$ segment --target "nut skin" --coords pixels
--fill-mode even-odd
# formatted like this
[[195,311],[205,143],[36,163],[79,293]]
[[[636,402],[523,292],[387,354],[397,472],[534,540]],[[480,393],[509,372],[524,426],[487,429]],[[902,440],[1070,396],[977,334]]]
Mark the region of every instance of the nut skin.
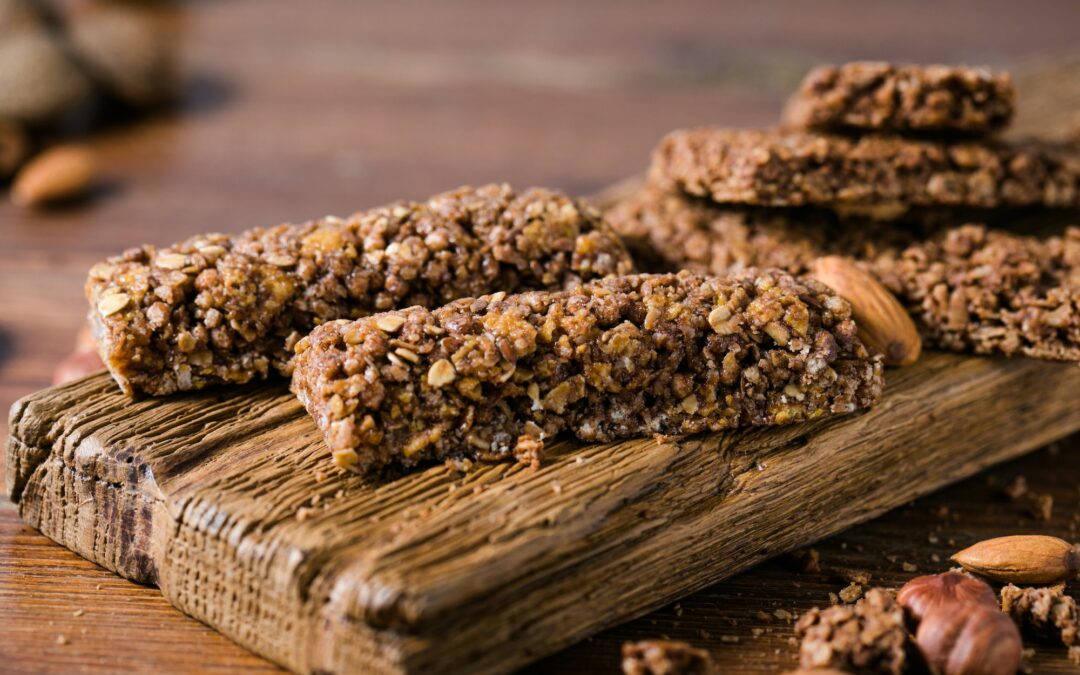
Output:
[[1069,543],[1056,537],[1037,535],[1014,535],[985,540],[955,554],[951,559],[970,571],[1003,583],[1026,585],[1052,584],[1077,578],[1080,573],[1080,553]]
[[942,574],[920,576],[909,581],[898,593],[897,600],[915,622],[919,621],[930,612],[943,605],[958,603],[972,603],[996,609],[998,605],[996,594],[987,584],[966,574],[958,572],[947,572]]
[[916,362],[921,352],[922,343],[916,327],[909,314],[895,297],[871,275],[857,266],[853,260],[840,256],[825,256],[814,261],[810,276],[829,286],[851,304],[858,329],[859,336],[870,350],[883,354],[886,366],[906,366]]
[[926,613],[919,625],[915,637],[916,643],[932,672],[944,675],[1012,675],[1017,672],[1021,664],[1022,641],[1018,629],[1011,619],[1000,611],[977,602],[948,602],[937,606]]
[[11,191],[12,201],[20,206],[31,207],[69,200],[84,196],[94,184],[97,171],[97,163],[92,151],[79,145],[70,144],[56,146],[47,150],[29,161],[16,176]]

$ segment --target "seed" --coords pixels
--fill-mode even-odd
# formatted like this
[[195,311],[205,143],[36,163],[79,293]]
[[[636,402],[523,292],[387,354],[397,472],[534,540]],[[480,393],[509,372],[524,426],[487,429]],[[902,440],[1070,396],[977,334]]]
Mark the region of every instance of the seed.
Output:
[[292,257],[287,255],[277,254],[272,254],[267,256],[266,255],[266,260],[271,264],[278,267],[288,267],[294,265],[297,261]]
[[388,333],[393,333],[399,330],[405,322],[404,317],[396,314],[380,314],[375,319],[375,323],[378,328]]
[[712,310],[708,316],[708,322],[717,334],[724,335],[730,334],[735,331],[728,321],[732,315],[731,310],[725,306],[718,306]]
[[980,542],[955,554],[951,559],[970,571],[998,581],[1019,584],[1051,584],[1076,578],[1080,570],[1080,553],[1069,543],[1056,537],[1037,535],[1017,535],[994,538]]
[[446,359],[440,359],[431,366],[428,372],[428,384],[433,387],[438,388],[450,383],[456,379],[457,374],[452,363]]
[[130,297],[124,293],[115,293],[104,297],[98,304],[98,309],[102,316],[106,317],[116,313],[127,307],[130,301]]
[[400,357],[415,364],[419,362],[419,356],[414,352],[408,349],[402,347],[398,347],[393,351]]
[[162,268],[172,270],[180,269],[186,266],[187,262],[186,256],[180,254],[171,253],[159,255],[156,260],[156,265]]
[[699,404],[695,395],[692,394],[681,400],[681,406],[684,411],[689,414],[693,414],[699,409]]

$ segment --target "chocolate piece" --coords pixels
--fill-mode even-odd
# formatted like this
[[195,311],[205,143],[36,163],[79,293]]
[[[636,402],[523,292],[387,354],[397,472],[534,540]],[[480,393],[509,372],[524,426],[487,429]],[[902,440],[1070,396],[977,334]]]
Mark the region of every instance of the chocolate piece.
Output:
[[854,672],[898,674],[904,672],[907,662],[906,648],[907,640],[903,611],[891,593],[879,588],[872,588],[855,605],[836,605],[823,610],[813,608],[801,616],[795,626],[796,635],[801,638],[800,653],[800,666],[805,669],[818,668],[833,668]]
[[824,211],[730,208],[650,188],[610,209],[605,218],[626,239],[632,251],[651,250],[653,269],[685,269],[708,274],[721,274],[753,266],[776,266],[795,274],[807,273],[814,258],[824,255],[847,255],[861,261],[896,295],[914,317],[929,346],[963,352],[1015,354],[1039,358],[1080,361],[1080,228],[1068,227],[1063,235],[1042,239],[989,229],[978,224],[949,227],[914,223],[902,228],[872,221],[842,218]]
[[1008,73],[995,73],[983,68],[935,65],[922,66],[869,62],[855,62],[837,66],[822,66],[811,71],[787,105],[784,115],[785,125],[828,131],[923,133],[956,132],[970,134],[982,134],[996,131],[1008,125],[1014,115],[1015,91]]
[[665,640],[644,640],[644,641],[624,643],[622,647],[622,670],[625,675],[709,675],[715,672],[714,665],[708,652],[681,641]]
[[436,196],[424,203],[404,202],[356,214],[346,219],[329,217],[303,224],[251,230],[235,237],[218,234],[197,236],[160,251],[151,246],[132,249],[92,268],[85,291],[92,307],[90,317],[104,362],[125,392],[160,395],[222,383],[241,383],[267,377],[273,370],[288,374],[292,348],[298,339],[320,323],[414,305],[437,306],[454,299],[502,290],[559,289],[599,277],[633,271],[630,259],[618,238],[592,210],[558,193],[536,188],[516,195],[507,185],[491,185],[477,189],[464,188]]
[[879,219],[893,219],[913,206],[986,207],[1013,206],[1080,207],[1080,157],[1062,147],[1019,144],[941,143],[890,136],[845,137],[795,131],[769,131],[704,128],[670,132],[654,152],[649,178],[657,186],[707,198],[719,203],[771,206],[795,206],[810,205],[859,210]]
[[690,274],[613,276],[568,291],[489,296],[459,300],[434,311],[415,307],[358,320],[326,323],[297,343],[293,389],[321,429],[338,465],[366,471],[392,464],[408,465],[451,457],[536,460],[545,440],[566,429],[583,441],[596,442],[653,434],[683,434],[753,425],[783,424],[853,411],[876,403],[882,390],[882,364],[858,340],[849,304],[818,282],[798,280],[779,271],[750,271],[717,279]]

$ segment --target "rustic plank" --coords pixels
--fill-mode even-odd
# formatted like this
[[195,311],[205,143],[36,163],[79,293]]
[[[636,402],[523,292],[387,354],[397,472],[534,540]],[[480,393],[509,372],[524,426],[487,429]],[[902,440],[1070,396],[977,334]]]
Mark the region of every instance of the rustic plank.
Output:
[[529,662],[596,631],[650,610],[793,547],[804,545],[1079,428],[1080,369],[1032,360],[986,359],[931,353],[914,367],[890,372],[886,398],[865,414],[783,428],[590,446],[561,443],[540,472],[509,465],[487,465],[463,477],[439,466],[395,479],[370,480],[336,472],[318,482],[327,460],[313,425],[281,382],[250,388],[239,397],[226,390],[130,403],[103,374],[27,397],[13,406],[7,462],[7,488],[26,522],[89,559],[136,581],[157,584],[170,602],[252,650],[297,671],[366,669],[415,672],[436,667],[498,672]]

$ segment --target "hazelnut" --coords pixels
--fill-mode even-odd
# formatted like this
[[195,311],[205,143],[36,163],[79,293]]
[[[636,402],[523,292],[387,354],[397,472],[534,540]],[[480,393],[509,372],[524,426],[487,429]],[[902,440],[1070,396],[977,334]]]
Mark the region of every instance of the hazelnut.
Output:
[[918,621],[931,611],[944,604],[961,603],[972,603],[998,608],[997,598],[994,592],[986,583],[959,572],[947,572],[942,574],[921,576],[910,580],[898,593],[897,600],[914,620]]
[[1011,619],[996,608],[989,607],[979,602],[946,602],[929,610],[922,619],[916,632],[916,644],[933,672],[945,675],[1015,675],[1021,664],[1022,641],[1018,629]]

